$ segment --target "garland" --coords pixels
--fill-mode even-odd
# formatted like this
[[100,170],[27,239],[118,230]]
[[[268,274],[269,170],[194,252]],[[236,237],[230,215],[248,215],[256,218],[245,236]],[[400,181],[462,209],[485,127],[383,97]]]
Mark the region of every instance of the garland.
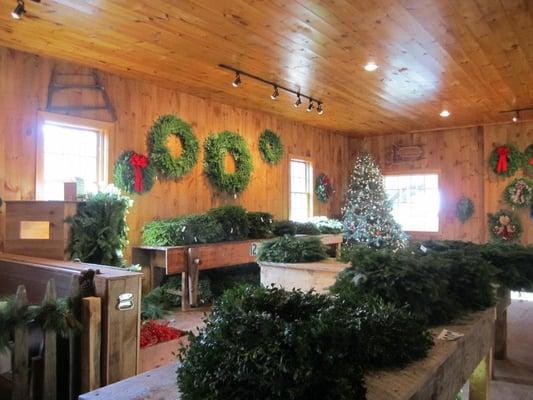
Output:
[[474,203],[470,198],[463,196],[458,202],[456,206],[456,216],[463,225],[467,220],[471,218],[475,210]]
[[[214,186],[221,190],[234,195],[244,190],[249,183],[253,169],[252,156],[244,139],[237,134],[229,131],[224,131],[216,135],[211,135],[205,140],[204,147],[205,153],[204,170],[210,181]],[[236,171],[233,173],[226,173],[224,165],[225,156],[228,151],[234,159],[236,166]]]
[[526,149],[524,153],[525,159],[525,164],[524,169],[525,173],[530,174],[528,175],[533,175],[533,143],[526,148]]
[[518,218],[513,212],[506,210],[499,210],[498,212],[488,215],[489,230],[493,239],[497,241],[510,242],[518,240],[522,232],[522,227]]
[[[166,178],[178,179],[190,171],[197,162],[199,150],[199,144],[197,139],[194,134],[190,125],[174,115],[164,115],[159,117],[149,131],[148,144],[150,163]],[[171,134],[176,136],[180,140],[182,147],[182,152],[180,156],[176,157],[172,155],[167,145],[167,140]]]
[[259,150],[262,157],[264,161],[270,164],[276,164],[280,161],[283,156],[284,152],[284,147],[279,136],[274,132],[268,129],[265,129],[260,136],[259,141]]
[[523,166],[524,160],[523,154],[512,143],[507,145],[503,145],[496,148],[492,151],[489,162],[491,167],[495,174],[508,177],[512,176],[517,170]]
[[529,179],[525,177],[515,179],[511,184],[509,184],[506,188],[503,194],[503,197],[506,203],[514,207],[528,207],[533,205],[533,180]]
[[330,198],[334,193],[334,190],[329,177],[323,173],[317,177],[315,184],[315,193],[319,201],[323,203],[327,203]]
[[132,193],[141,194],[150,191],[156,178],[154,169],[146,156],[137,153],[133,151],[124,151],[114,164],[114,182],[115,186],[127,193]]

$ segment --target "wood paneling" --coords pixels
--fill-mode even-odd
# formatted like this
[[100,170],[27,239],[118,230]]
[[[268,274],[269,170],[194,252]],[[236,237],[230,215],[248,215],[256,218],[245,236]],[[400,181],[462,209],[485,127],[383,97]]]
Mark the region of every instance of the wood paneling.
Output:
[[[131,244],[138,244],[142,225],[156,218],[165,218],[188,213],[201,212],[220,204],[240,204],[250,210],[262,210],[271,212],[278,218],[288,218],[288,154],[307,157],[312,160],[316,176],[323,172],[330,176],[337,191],[331,202],[323,204],[315,200],[314,209],[316,215],[335,215],[339,213],[343,185],[348,172],[349,138],[327,130],[276,117],[272,115],[239,108],[139,81],[127,79],[109,73],[99,73],[116,111],[117,117],[110,143],[110,159],[112,163],[125,149],[145,153],[147,131],[158,116],[167,113],[175,113],[191,124],[201,144],[209,133],[232,130],[244,136],[251,150],[255,167],[249,188],[236,199],[215,191],[203,173],[203,148],[198,163],[189,174],[179,181],[158,181],[148,194],[134,197],[134,206],[128,218]],[[45,108],[48,82],[54,66],[63,71],[79,71],[81,67],[26,53],[0,48],[0,160],[0,196],[6,200],[35,199],[36,136],[39,130],[38,110]],[[267,127],[279,133],[286,148],[285,157],[277,166],[266,165],[260,158],[257,146],[260,133]],[[71,104],[89,103],[96,98],[80,90],[67,94],[57,94],[68,98],[56,100]],[[108,115],[100,111],[96,113],[84,112],[81,117],[109,120]],[[0,223],[3,228],[3,218]]]
[[[13,48],[75,61],[138,79],[146,80],[225,103],[270,112],[317,126],[337,129],[356,134],[389,133],[502,121],[510,116],[500,114],[499,110],[533,105],[533,13],[530,0],[338,0],[330,2],[320,0],[270,1],[224,0],[101,0],[97,1],[51,0],[27,4],[28,13],[20,20],[11,19],[10,12],[16,3],[12,0],[0,0],[0,43]],[[230,85],[233,75],[217,67],[219,63],[231,65],[323,100],[326,112],[322,116],[292,107],[293,97],[284,94],[275,102],[269,98],[272,88],[243,79],[243,86],[236,90]],[[372,59],[381,67],[373,73],[365,72],[362,66]],[[438,113],[445,106],[453,113],[448,119],[439,118]]]

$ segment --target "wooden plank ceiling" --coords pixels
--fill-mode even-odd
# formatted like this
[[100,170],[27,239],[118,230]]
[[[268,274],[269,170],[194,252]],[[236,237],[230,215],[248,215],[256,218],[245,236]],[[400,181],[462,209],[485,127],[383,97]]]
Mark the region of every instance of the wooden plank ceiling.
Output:
[[[509,120],[511,116],[499,114],[501,110],[533,105],[533,1],[523,0],[173,0],[44,0],[39,4],[26,0],[27,14],[20,20],[11,19],[10,13],[16,4],[16,0],[0,0],[0,45],[96,66],[101,69],[145,80],[223,102],[272,113],[314,125],[355,134],[393,133]],[[326,112],[321,116],[305,112],[306,102],[297,109],[293,107],[294,97],[283,92],[276,102],[270,99],[272,88],[243,78],[243,85],[237,89],[232,87],[233,74],[217,67],[219,63],[228,64],[323,100]],[[362,68],[371,59],[380,66],[374,73],[367,72]],[[444,107],[453,114],[445,119],[438,115]]]

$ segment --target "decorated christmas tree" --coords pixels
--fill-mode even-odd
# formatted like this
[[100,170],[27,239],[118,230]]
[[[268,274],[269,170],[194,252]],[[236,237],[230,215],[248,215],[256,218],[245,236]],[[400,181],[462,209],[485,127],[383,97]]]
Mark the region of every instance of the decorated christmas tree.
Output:
[[357,158],[352,173],[345,197],[345,204],[342,210],[344,227],[347,232],[347,241],[353,243],[359,243],[378,248],[389,248],[396,249],[406,246],[407,237],[391,214],[392,207],[384,189],[383,178],[379,168],[370,154],[364,153]]

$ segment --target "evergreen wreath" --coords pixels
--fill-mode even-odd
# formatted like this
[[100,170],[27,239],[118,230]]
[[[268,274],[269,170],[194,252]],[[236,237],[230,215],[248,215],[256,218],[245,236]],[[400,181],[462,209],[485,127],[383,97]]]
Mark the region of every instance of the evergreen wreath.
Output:
[[334,190],[330,178],[326,174],[322,173],[317,178],[315,184],[315,193],[319,201],[323,203],[327,203],[330,198],[334,193]]
[[133,151],[124,151],[114,164],[114,185],[126,193],[132,193],[141,194],[150,191],[156,178],[155,170],[146,156],[136,153]]
[[525,160],[524,169],[525,173],[529,175],[533,175],[533,143],[526,148],[526,149],[524,153]]
[[279,136],[274,132],[268,129],[265,129],[260,136],[259,141],[259,150],[262,157],[264,161],[270,164],[276,164],[280,161],[283,156],[284,152],[284,147]]
[[[206,138],[204,145],[205,154],[204,165],[204,170],[210,181],[218,189],[234,195],[243,191],[249,183],[253,169],[252,156],[244,139],[237,134],[229,131],[224,131],[216,135],[211,135]],[[235,160],[236,170],[234,173],[226,173],[224,164],[225,156],[228,151]]]
[[[149,131],[148,142],[148,146],[150,163],[166,178],[177,179],[189,172],[197,162],[199,150],[199,142],[194,134],[190,125],[174,115],[164,115],[159,117]],[[167,145],[167,140],[171,134],[176,136],[180,140],[182,147],[182,152],[180,156],[176,157],[172,155]]]
[[496,147],[492,152],[489,160],[490,166],[494,173],[501,176],[509,177],[515,174],[516,171],[524,165],[524,155],[519,151],[515,145],[511,144],[507,144]]
[[467,220],[471,218],[475,210],[474,203],[469,197],[463,196],[458,202],[456,206],[456,215],[460,222],[464,224]]
[[496,241],[507,242],[512,242],[517,240],[520,238],[522,231],[522,227],[519,219],[513,212],[506,210],[500,210],[495,213],[488,215],[489,230],[491,234],[492,239]]
[[525,177],[521,177],[516,179],[510,184],[505,188],[503,195],[505,202],[511,206],[516,207],[528,207],[533,205],[533,180]]

